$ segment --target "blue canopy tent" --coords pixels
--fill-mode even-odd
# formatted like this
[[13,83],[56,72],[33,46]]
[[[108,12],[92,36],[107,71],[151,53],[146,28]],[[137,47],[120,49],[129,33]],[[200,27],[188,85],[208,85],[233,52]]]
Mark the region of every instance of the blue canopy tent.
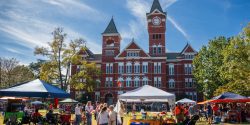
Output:
[[38,79],[25,83],[20,84],[9,88],[0,90],[0,96],[5,96],[30,97],[34,97],[51,98],[66,98],[70,97],[70,94],[57,87],[45,82],[46,81],[39,80],[41,79]]
[[240,94],[237,94],[229,92],[224,92],[226,93],[223,93],[217,96],[212,98],[213,100],[220,99],[246,99],[247,97],[239,95]]
[[249,100],[247,97],[239,95],[240,94],[237,94],[229,92],[224,92],[226,93],[222,93],[222,94],[212,98],[210,102],[216,103],[220,103],[235,102],[250,102],[250,98]]

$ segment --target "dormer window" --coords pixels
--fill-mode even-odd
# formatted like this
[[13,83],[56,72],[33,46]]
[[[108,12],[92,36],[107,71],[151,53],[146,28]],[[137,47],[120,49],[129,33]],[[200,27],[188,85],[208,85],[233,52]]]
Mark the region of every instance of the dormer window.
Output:
[[184,58],[187,59],[193,59],[194,58],[194,54],[188,53],[189,54],[184,54]]
[[139,57],[139,51],[127,51],[127,57]]

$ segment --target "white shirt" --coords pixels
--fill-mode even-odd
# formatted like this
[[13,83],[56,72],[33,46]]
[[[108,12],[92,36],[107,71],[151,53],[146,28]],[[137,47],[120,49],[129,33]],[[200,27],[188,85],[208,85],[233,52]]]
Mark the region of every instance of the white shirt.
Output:
[[115,111],[111,111],[110,110],[109,115],[111,121],[115,121],[116,119],[116,112]]
[[75,107],[75,115],[81,115],[81,107],[77,107],[79,106]]
[[136,110],[136,105],[134,103],[133,108],[133,110]]
[[85,111],[89,112],[89,113],[93,111],[93,106],[90,106],[86,105],[85,110]]
[[104,124],[109,122],[109,116],[108,112],[104,111],[106,112],[101,113],[101,111],[98,116],[98,120],[99,124]]

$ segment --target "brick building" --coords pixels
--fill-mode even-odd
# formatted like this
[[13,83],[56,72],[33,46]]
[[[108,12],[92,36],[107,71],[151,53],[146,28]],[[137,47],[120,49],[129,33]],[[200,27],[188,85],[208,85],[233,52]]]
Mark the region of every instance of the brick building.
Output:
[[[93,61],[97,63],[101,69],[102,73],[101,78],[97,80],[100,82],[92,96],[93,101],[101,101],[111,103],[115,102],[117,100],[117,96],[125,92],[147,84],[151,85],[172,93],[176,94],[177,99],[186,97],[195,100],[202,100],[197,98],[197,93],[194,85],[195,83],[192,73],[192,60],[197,53],[190,44],[186,45],[181,52],[177,53],[165,52],[166,48],[165,46],[166,20],[167,14],[162,9],[158,0],[154,0],[150,12],[146,14],[148,26],[149,48],[149,52],[145,52],[136,42],[134,38],[122,51],[120,47],[121,41],[121,37],[115,25],[113,18],[112,18],[104,32],[102,34],[102,54],[94,54],[89,50],[80,53],[84,57],[90,61]],[[77,70],[77,65],[72,65],[72,74]],[[71,91],[73,96],[84,92],[85,91],[74,92],[76,91]],[[116,83],[121,83],[121,87]]]

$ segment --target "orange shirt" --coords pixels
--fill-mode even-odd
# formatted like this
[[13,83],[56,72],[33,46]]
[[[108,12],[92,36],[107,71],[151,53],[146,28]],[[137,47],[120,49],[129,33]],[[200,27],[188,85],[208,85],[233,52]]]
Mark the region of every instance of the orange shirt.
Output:
[[180,107],[176,106],[175,109],[175,115],[179,115],[183,110],[182,107]]

